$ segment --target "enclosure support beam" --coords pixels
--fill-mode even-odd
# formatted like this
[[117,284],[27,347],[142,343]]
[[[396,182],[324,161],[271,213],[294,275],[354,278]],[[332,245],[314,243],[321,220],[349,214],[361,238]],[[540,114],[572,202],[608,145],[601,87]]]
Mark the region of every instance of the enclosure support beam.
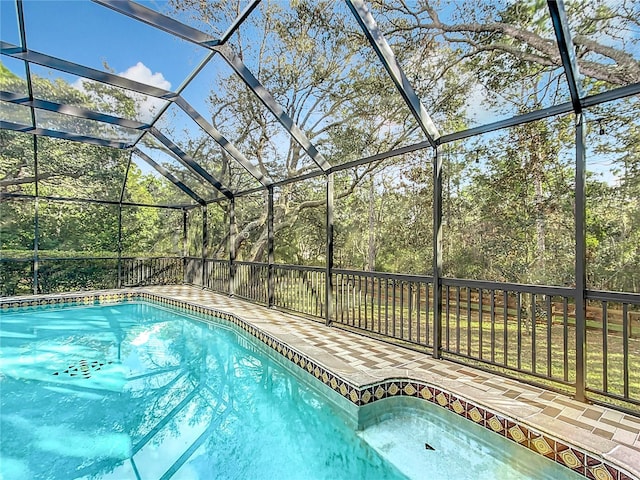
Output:
[[237,228],[235,210],[235,198],[231,198],[229,202],[229,248],[229,279],[228,292],[231,296],[235,294],[235,281],[236,265],[235,267],[236,252]]
[[434,153],[433,170],[433,357],[437,359],[441,357],[442,335],[441,327],[442,323],[442,285],[441,281],[442,271],[442,165],[442,156],[440,148],[436,148]]
[[120,149],[130,148],[127,143],[103,139],[70,133],[51,130],[18,123],[0,120],[0,130],[7,130],[29,134],[37,136],[42,136],[61,139],[78,142]]
[[[85,203],[90,204],[113,205],[118,205],[120,202],[113,200],[102,200],[91,198],[68,197],[48,196],[42,196],[38,195],[37,198],[48,201]],[[144,204],[132,202],[122,202],[123,206],[145,207],[176,210],[174,209],[190,208],[195,207],[195,205],[187,204],[168,205],[150,204]],[[25,194],[19,194],[0,192],[0,200],[5,198],[22,199],[35,199],[37,195]]]
[[114,10],[122,14],[138,20],[182,39],[198,44],[208,44],[215,43],[217,39],[205,33],[149,8],[131,1],[116,0],[92,0],[96,3]]
[[[37,295],[39,288],[39,198],[38,165],[38,144],[37,137],[33,136],[34,177],[35,198],[34,207],[34,231],[33,254],[33,292]],[[23,52],[27,50],[26,28],[25,26],[23,5],[21,1],[17,1],[16,3],[21,45]],[[34,98],[31,70],[29,62],[24,62],[27,82],[28,98],[31,102]],[[30,110],[31,126],[36,127],[36,118],[35,109],[31,105]]]
[[35,189],[34,216],[34,233],[33,256],[33,290],[34,294],[38,294],[39,287],[38,283],[39,277],[39,203],[38,172],[38,151],[37,146],[38,144],[36,135],[33,137],[34,159]]
[[122,288],[122,211],[124,196],[126,191],[126,187],[131,164],[132,152],[129,152],[129,156],[121,190],[118,207],[118,271],[117,288]]
[[201,272],[202,276],[202,280],[201,284],[203,288],[207,286],[206,283],[206,261],[208,257],[208,239],[207,216],[207,205],[203,205],[202,208],[202,246],[202,270]]
[[223,149],[233,158],[252,176],[263,186],[274,182],[268,175],[264,174],[256,167],[228,140],[213,126],[192,107],[186,100],[181,97],[177,97],[174,102],[179,107],[190,117]]
[[268,232],[268,267],[267,276],[268,298],[268,306],[271,307],[274,305],[275,301],[274,269],[274,190],[273,186],[268,186],[267,224]]
[[121,76],[91,68],[41,53],[25,49],[4,41],[0,41],[0,50],[2,54],[64,72],[81,77],[86,78],[110,85],[123,88],[166,100],[171,100],[176,94],[170,91],[125,78]]
[[221,37],[218,42],[218,44],[223,44],[227,42],[231,37],[238,29],[242,23],[246,20],[253,10],[260,4],[260,0],[251,0],[240,14],[228,28]]
[[183,275],[183,283],[186,283],[187,265],[187,246],[188,232],[187,228],[188,220],[188,209],[183,208],[182,213],[182,253]]
[[57,103],[40,99],[31,99],[23,95],[2,90],[0,93],[0,99],[6,102],[37,109],[60,113],[69,116],[97,121],[132,129],[143,131],[151,126],[144,123],[116,116],[104,114],[84,108],[73,105]]
[[322,171],[326,172],[332,167],[318,150],[310,141],[304,132],[300,128],[278,103],[272,95],[249,70],[239,57],[236,55],[228,45],[223,45],[214,48],[263,104],[276,118],[289,134],[303,149]]
[[164,145],[177,160],[197,177],[201,178],[214,187],[227,198],[231,198],[232,195],[230,191],[225,187],[215,178],[205,170],[201,165],[196,162],[188,155],[167,137],[154,127],[150,127],[149,133]]
[[547,2],[551,17],[559,50],[569,89],[573,107],[576,113],[580,113],[582,109],[581,102],[582,93],[578,65],[574,45],[572,41],[569,25],[564,6],[563,0],[548,0]]
[[586,127],[584,114],[578,114],[576,118],[576,145],[575,198],[575,306],[576,332],[576,388],[575,399],[581,401],[586,401],[585,395],[586,379],[585,375],[586,359],[586,291],[587,287],[586,280],[586,195],[585,190],[586,166],[585,139]]
[[142,151],[134,147],[133,152],[158,172],[195,201],[201,205],[205,205],[205,201],[201,198],[187,186],[180,181],[161,165],[157,163]]
[[333,314],[333,279],[332,275],[334,256],[334,240],[333,236],[334,222],[333,214],[334,208],[334,177],[333,173],[329,173],[326,178],[326,267],[325,274],[326,278],[325,291],[325,321],[327,326],[331,325]]
[[118,251],[117,274],[117,287],[118,289],[122,288],[122,206],[121,202],[118,206],[118,240],[117,245]]
[[423,104],[422,104],[397,60],[393,52],[376,23],[372,15],[363,0],[346,0],[347,4],[371,45],[396,86],[415,119],[430,143],[434,148],[440,135],[436,127]]

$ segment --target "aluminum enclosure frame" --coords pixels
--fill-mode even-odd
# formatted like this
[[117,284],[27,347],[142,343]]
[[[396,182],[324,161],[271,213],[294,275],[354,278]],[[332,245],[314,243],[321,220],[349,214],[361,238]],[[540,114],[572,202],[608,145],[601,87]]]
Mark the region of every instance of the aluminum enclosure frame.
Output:
[[[373,18],[362,0],[345,0],[353,15],[372,45],[429,140],[342,165],[329,165],[299,129],[277,104],[271,95],[233,54],[223,45],[259,4],[259,0],[252,0],[220,39],[216,40],[200,31],[131,1],[91,0],[97,3],[211,50],[211,52],[179,88],[177,93],[144,84],[26,49],[26,40],[22,37],[25,48],[1,41],[2,54],[24,60],[27,67],[34,63],[168,101],[164,111],[171,104],[175,104],[190,117],[262,186],[248,191],[231,192],[208,174],[204,178],[215,187],[221,186],[223,195],[242,195],[272,185],[281,185],[350,168],[383,158],[387,158],[504,128],[578,110],[582,108],[640,93],[640,84],[631,85],[588,97],[582,97],[580,85],[576,83],[578,73],[563,2],[548,0],[548,7],[558,39],[559,48],[571,95],[571,102],[531,112],[498,122],[440,136],[395,59],[382,34],[378,31]],[[276,117],[289,133],[307,152],[320,168],[320,172],[276,182],[256,169],[243,155],[180,96],[181,91],[217,52],[237,71],[244,72],[240,77]],[[141,130],[142,134],[153,129],[153,125],[163,112],[159,113],[151,124],[115,117],[68,105],[63,105],[31,98],[27,99],[10,92],[3,92],[0,98],[9,102],[117,125]],[[2,122],[0,128],[118,148],[133,147],[124,143]],[[179,160],[194,169],[194,164],[178,153]],[[21,0],[18,0],[20,24],[24,28]],[[176,150],[170,147],[175,155]]]

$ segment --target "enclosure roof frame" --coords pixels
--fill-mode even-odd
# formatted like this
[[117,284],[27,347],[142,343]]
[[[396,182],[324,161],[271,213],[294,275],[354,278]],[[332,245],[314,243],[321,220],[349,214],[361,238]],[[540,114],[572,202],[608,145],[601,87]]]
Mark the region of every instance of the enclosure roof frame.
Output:
[[[547,5],[570,95],[570,101],[464,130],[441,135],[402,69],[364,0],[344,0],[398,91],[428,140],[338,165],[331,165],[278,103],[268,89],[262,85],[227,42],[260,4],[260,0],[250,0],[219,39],[186,24],[130,0],[92,0],[93,2],[209,50],[207,55],[176,91],[167,90],[28,49],[27,45],[22,0],[16,0],[21,46],[0,40],[0,54],[25,62],[28,96],[6,91],[0,91],[0,100],[30,108],[33,126],[0,119],[0,129],[91,144],[110,148],[139,150],[136,145],[146,133],[159,140],[180,163],[228,199],[236,195],[242,195],[346,170],[370,163],[498,130],[571,112],[580,113],[583,109],[630,96],[640,94],[640,82],[624,86],[593,95],[585,96],[563,0],[547,0]],[[298,176],[276,181],[249,161],[240,151],[184,99],[181,92],[217,53],[223,59],[292,137],[320,169]],[[32,63],[105,84],[157,98],[168,102],[150,123],[105,114],[82,107],[34,98],[31,76],[29,68]],[[236,162],[244,168],[258,183],[259,187],[238,191],[230,190],[156,128],[155,124],[170,105],[175,105],[188,116]],[[135,143],[125,142],[38,127],[34,113],[38,109],[141,131]],[[219,198],[206,201],[193,192],[197,199],[189,195],[197,204],[217,202]]]

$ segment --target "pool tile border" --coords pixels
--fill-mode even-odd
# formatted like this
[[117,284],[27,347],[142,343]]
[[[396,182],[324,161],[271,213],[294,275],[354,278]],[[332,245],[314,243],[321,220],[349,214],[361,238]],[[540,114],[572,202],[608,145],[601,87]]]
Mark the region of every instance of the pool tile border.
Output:
[[180,308],[191,312],[210,315],[229,321],[290,361],[357,406],[364,406],[383,399],[403,396],[416,398],[430,402],[463,417],[536,453],[544,456],[592,480],[635,480],[629,473],[595,455],[513,419],[431,384],[406,378],[393,378],[363,386],[356,385],[332,372],[313,359],[235,315],[217,309],[142,291],[126,291],[122,292],[92,292],[9,299],[0,299],[0,310],[32,308],[47,305],[82,305],[116,303],[126,301],[144,300]]

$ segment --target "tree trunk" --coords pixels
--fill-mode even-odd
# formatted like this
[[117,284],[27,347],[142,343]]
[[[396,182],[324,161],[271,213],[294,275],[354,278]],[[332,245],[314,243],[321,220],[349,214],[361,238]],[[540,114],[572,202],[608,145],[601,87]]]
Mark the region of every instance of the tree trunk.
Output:
[[546,245],[545,240],[546,228],[543,185],[544,173],[544,162],[543,153],[539,151],[540,143],[535,141],[537,136],[533,135],[534,143],[531,147],[532,157],[532,164],[534,188],[535,221],[536,235],[536,256],[535,263],[536,267],[535,272],[538,282],[544,275],[545,267]]
[[375,203],[375,187],[372,174],[369,181],[369,194],[368,217],[368,243],[367,260],[366,271],[375,271],[376,251],[376,239],[375,230],[376,226]]

